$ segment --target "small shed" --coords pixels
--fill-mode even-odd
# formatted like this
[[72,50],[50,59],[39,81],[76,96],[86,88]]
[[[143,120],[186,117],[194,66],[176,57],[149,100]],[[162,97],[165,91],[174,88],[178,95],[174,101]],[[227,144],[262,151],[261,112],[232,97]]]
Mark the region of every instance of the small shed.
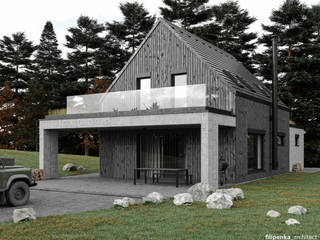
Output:
[[304,129],[293,124],[290,124],[289,133],[290,140],[289,141],[289,170],[290,172],[295,171],[300,171],[304,169],[304,133],[305,133]]

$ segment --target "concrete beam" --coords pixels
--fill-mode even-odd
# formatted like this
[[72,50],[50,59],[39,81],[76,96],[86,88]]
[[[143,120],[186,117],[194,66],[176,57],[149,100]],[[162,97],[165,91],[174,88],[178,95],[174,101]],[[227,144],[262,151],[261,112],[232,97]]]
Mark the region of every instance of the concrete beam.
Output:
[[41,128],[40,129],[40,149],[39,164],[39,168],[44,170],[44,177],[47,179],[57,178],[58,176],[58,131],[52,130],[48,130]]

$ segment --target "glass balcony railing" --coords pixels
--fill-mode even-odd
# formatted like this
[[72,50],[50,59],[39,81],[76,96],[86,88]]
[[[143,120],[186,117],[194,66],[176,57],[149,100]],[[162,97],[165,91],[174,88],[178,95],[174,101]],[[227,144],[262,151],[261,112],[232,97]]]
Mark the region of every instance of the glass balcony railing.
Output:
[[202,107],[207,105],[207,93],[206,84],[200,84],[198,85],[191,85],[172,87],[158,88],[139,90],[114,92],[95,94],[72,96],[67,97],[67,114],[97,113],[104,112],[136,111],[141,110],[164,109],[194,107]]

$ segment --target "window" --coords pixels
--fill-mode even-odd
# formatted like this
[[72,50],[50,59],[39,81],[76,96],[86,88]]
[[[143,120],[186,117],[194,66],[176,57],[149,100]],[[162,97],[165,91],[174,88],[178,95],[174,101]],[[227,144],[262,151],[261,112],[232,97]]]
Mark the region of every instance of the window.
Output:
[[248,170],[249,172],[257,170],[262,170],[262,164],[263,144],[263,135],[257,134],[253,134],[249,133],[248,136]]
[[299,141],[300,135],[299,134],[295,134],[295,146],[299,146]]
[[183,107],[187,107],[187,74],[185,73],[183,74],[178,74],[172,75],[172,86],[174,86],[175,87],[174,92],[174,107],[176,108]]
[[277,139],[277,144],[280,146],[284,146],[284,136],[279,136],[278,134]]
[[151,78],[149,77],[145,78],[141,78],[137,79],[137,89],[141,89],[142,90],[147,89],[151,89]]
[[138,78],[137,81],[137,89],[142,91],[140,91],[140,93],[137,97],[137,105],[139,110],[143,110],[151,108],[152,105],[151,100],[151,98],[152,100],[150,91],[151,89],[151,78],[149,77],[145,77],[147,78]]
[[185,73],[183,74],[176,74],[172,76],[172,86],[183,86],[187,85],[187,74]]

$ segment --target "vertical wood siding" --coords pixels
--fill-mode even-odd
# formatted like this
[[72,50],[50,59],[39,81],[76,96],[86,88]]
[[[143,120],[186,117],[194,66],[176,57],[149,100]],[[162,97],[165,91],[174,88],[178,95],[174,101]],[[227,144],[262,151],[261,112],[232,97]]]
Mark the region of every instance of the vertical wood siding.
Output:
[[128,180],[133,178],[133,171],[136,166],[137,158],[137,135],[140,134],[145,136],[144,146],[142,147],[145,151],[143,158],[149,160],[142,163],[141,167],[160,167],[161,163],[159,160],[160,152],[164,150],[161,147],[161,138],[157,137],[162,134],[179,133],[185,138],[185,165],[193,176],[194,181],[200,182],[201,177],[200,172],[201,174],[200,128],[195,129],[154,130],[132,131],[128,130],[118,131],[100,131],[100,174],[103,176],[113,178],[124,179]]
[[181,72],[185,71],[188,75],[187,84],[207,84],[208,88],[208,105],[215,108],[229,111],[234,109],[234,101],[235,97],[233,88],[229,86],[227,82],[223,80],[188,46],[165,25],[163,23],[159,23],[150,36],[127,67],[123,71],[120,75],[116,83],[111,87],[110,91],[120,91],[133,90],[137,89],[137,78],[142,76],[151,77],[151,88],[171,87],[171,81],[172,73],[179,71]]

